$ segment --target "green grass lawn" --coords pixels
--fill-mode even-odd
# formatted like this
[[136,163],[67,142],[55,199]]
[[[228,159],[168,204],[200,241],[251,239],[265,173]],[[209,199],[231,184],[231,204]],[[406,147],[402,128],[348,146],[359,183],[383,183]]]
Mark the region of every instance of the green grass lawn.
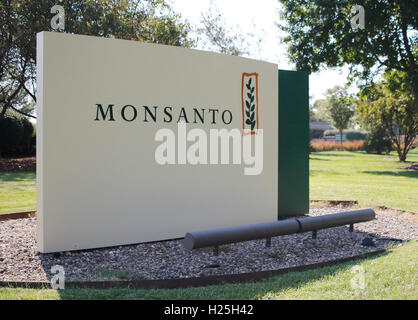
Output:
[[[394,152],[389,155],[374,155],[361,152],[328,152],[314,153],[310,155],[310,199],[315,200],[357,200],[362,205],[382,205],[393,208],[418,212],[418,173],[396,168],[418,161],[418,150],[409,153],[407,163],[399,163]],[[35,173],[8,173],[0,172],[0,214],[5,213],[36,210],[36,180]]]
[[396,169],[396,167],[404,166],[418,161],[418,150],[409,153],[406,163],[399,163],[396,153],[393,152],[389,155],[374,155],[361,152],[328,152],[314,153],[310,155],[310,200],[357,200],[361,206],[376,205],[383,205],[392,208],[418,212],[418,172],[414,172],[403,169]]
[[[46,289],[39,290],[25,289],[0,288],[0,300],[7,299],[414,299],[418,299],[418,282],[416,272],[418,265],[418,243],[414,241],[376,257],[303,272],[294,272],[255,283],[226,285],[196,288],[168,290],[110,289],[105,290],[83,289],[68,289],[61,291]],[[385,155],[371,155],[360,152],[332,152],[314,153],[310,155],[310,199],[315,200],[358,200],[361,205],[384,205],[388,207],[418,212],[418,173],[396,168],[418,161],[418,150],[409,154],[407,163],[399,163],[395,154]],[[36,198],[35,173],[0,173],[0,213],[36,210]],[[349,283],[353,276],[352,267],[361,266],[365,271],[365,290],[354,290]]]
[[36,210],[36,176],[35,172],[22,172],[16,173],[0,172],[0,213],[7,213],[28,211],[32,211]]
[[[128,289],[117,288],[113,289],[67,289],[58,291],[50,289],[37,290],[27,289],[0,288],[0,300],[5,299],[227,299],[260,299],[264,300],[281,299],[414,299],[418,299],[418,279],[416,271],[418,267],[418,244],[415,240],[401,246],[388,250],[384,253],[374,257],[301,272],[294,272],[278,276],[255,283],[239,284],[230,284],[197,288],[162,290]],[[364,288],[353,287],[351,282],[360,283],[358,273],[354,272],[353,268],[364,271]]]

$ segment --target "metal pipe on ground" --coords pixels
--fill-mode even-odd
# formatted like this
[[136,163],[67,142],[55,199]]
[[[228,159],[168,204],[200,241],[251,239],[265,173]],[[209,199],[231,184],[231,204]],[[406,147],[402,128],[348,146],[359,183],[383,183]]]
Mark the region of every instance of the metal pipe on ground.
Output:
[[305,217],[296,219],[301,223],[301,230],[298,232],[303,232],[312,231],[334,227],[346,225],[350,225],[356,223],[366,222],[375,219],[375,212],[371,209],[365,209],[363,210],[348,211],[332,214],[314,217]]
[[202,231],[187,233],[183,241],[184,247],[189,250],[226,244],[273,237],[276,236],[285,235],[309,231],[314,231],[327,228],[369,221],[375,219],[375,212],[371,209],[360,210],[344,212],[322,216],[314,217],[295,218],[265,223],[226,228]]
[[279,221],[234,227],[210,230],[187,233],[185,236],[183,243],[184,247],[189,250],[199,248],[214,246],[225,244],[245,241],[257,239],[268,238],[275,236],[297,233],[300,227],[298,221],[295,219],[289,219],[287,220]]

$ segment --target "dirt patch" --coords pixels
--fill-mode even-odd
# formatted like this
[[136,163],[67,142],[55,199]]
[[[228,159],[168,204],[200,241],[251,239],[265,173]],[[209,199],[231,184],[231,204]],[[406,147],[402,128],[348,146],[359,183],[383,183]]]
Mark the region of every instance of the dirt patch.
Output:
[[418,213],[396,209],[389,208],[385,206],[377,206],[373,207],[373,209],[377,213],[381,214],[385,214],[397,216],[400,216],[413,222],[418,224]]
[[27,157],[23,158],[0,158],[0,172],[27,172],[36,171],[36,157]]
[[358,201],[354,200],[310,200],[310,207],[313,208],[319,208],[334,207],[338,207],[343,208],[356,206],[358,205]]
[[398,169],[405,169],[411,171],[418,171],[418,163],[413,163],[413,164],[405,166],[397,167],[395,168]]
[[335,200],[310,200],[310,208],[338,208],[346,210],[357,210],[361,209],[372,208],[376,213],[392,215],[396,216],[400,216],[413,222],[418,224],[418,213],[414,212],[397,209],[389,208],[385,206],[372,206],[360,207],[356,200],[345,200],[341,201]]
[[0,221],[18,219],[31,218],[36,217],[36,211],[27,211],[29,212],[24,212],[10,213],[0,214]]

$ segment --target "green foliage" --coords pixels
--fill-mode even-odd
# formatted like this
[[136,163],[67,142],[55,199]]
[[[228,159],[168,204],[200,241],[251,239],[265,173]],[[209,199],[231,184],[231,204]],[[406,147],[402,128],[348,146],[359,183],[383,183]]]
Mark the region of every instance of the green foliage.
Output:
[[246,86],[249,91],[247,94],[247,96],[249,100],[246,100],[246,110],[245,112],[247,117],[246,122],[246,124],[251,126],[251,131],[254,130],[255,125],[256,125],[255,113],[255,109],[254,98],[255,100],[254,94],[255,86],[251,86],[252,78],[250,77],[248,82]]
[[320,99],[315,101],[313,105],[310,109],[310,120],[319,121],[330,121],[328,114],[328,111],[329,103],[328,99]]
[[[132,0],[104,0],[100,1],[90,0],[79,1],[65,0],[60,3],[65,9],[65,33],[71,33],[140,41],[189,47],[192,43],[188,39],[189,25],[180,20],[180,16],[172,11],[168,4],[161,0],[144,1]],[[47,14],[56,1],[52,0],[37,1],[33,0],[14,0],[21,5],[17,13],[23,17],[28,16],[21,24],[30,30],[30,37],[25,43],[24,47],[28,49],[28,58],[35,59],[36,49],[35,36],[38,31],[50,30],[50,20],[53,15]]]
[[337,129],[342,130],[346,129],[347,127],[351,125],[351,119],[354,114],[352,106],[352,98],[348,93],[346,87],[336,86],[332,88],[327,90],[324,99],[320,99],[315,101],[312,108],[313,115],[310,116],[310,120],[322,121],[331,122]]
[[70,33],[123,39],[188,47],[192,46],[193,42],[189,40],[189,23],[181,21],[180,16],[172,11],[169,5],[163,0],[142,1],[138,0],[63,0],[58,3],[54,0],[11,0],[0,3],[0,109],[1,107],[0,118],[4,116],[4,112],[9,108],[15,108],[19,95],[29,95],[35,102],[36,57],[36,33],[43,31],[51,31],[50,21],[53,16],[50,12],[52,7],[57,4],[63,6],[65,11],[65,32]]
[[20,120],[14,117],[6,117],[0,120],[0,156],[10,156],[17,153],[18,147],[21,143],[23,136],[24,129]]
[[329,117],[333,126],[337,128],[342,136],[343,130],[347,128],[354,113],[352,109],[351,103],[351,99],[345,89],[337,86],[337,87],[327,91],[328,107],[328,111]]
[[28,120],[25,118],[21,118],[21,122],[23,129],[23,134],[21,142],[21,152],[25,154],[29,154],[31,151],[31,146],[34,129],[32,123]]
[[208,8],[201,13],[201,21],[202,28],[196,29],[199,36],[199,42],[208,50],[236,56],[248,55],[252,49],[259,48],[259,44],[263,40],[259,39],[254,39],[254,34],[250,33],[242,34],[239,27],[237,28],[227,24],[223,14],[218,9],[216,5],[211,1]]
[[380,126],[390,135],[394,147],[397,152],[400,161],[405,161],[408,153],[412,147],[416,136],[418,132],[418,113],[414,111],[414,96],[411,88],[406,81],[406,73],[392,72],[386,73],[382,81],[363,90],[359,97],[357,109],[361,123],[364,127],[373,132],[377,131]]
[[[365,0],[361,1],[353,0],[280,0],[283,5],[282,17],[288,24],[279,27],[289,34],[282,40],[289,45],[289,56],[291,61],[295,63],[298,70],[315,72],[320,70],[322,66],[337,67],[349,65],[352,76],[367,80],[372,80],[374,75],[383,68],[387,71],[397,70],[407,73],[407,81],[413,89],[416,103],[418,92],[418,28],[418,1],[404,0]],[[351,29],[351,8],[358,4],[363,5],[365,12],[365,28],[356,30]]]
[[364,147],[367,153],[375,153],[380,154],[384,153],[389,154],[392,149],[392,142],[390,136],[385,128],[380,126],[373,128],[373,129],[367,136],[366,140],[364,142]]
[[28,155],[33,153],[33,142],[32,138],[34,129],[32,123],[24,117],[19,116],[9,113],[5,117],[0,119],[0,156],[4,156],[8,157],[13,156]]
[[347,140],[351,141],[364,140],[366,139],[366,134],[362,132],[358,131],[348,131],[346,134],[346,136]]
[[[343,130],[343,134],[346,134],[346,139],[349,141],[365,140],[367,135],[365,132],[354,130],[349,130],[351,129],[347,130]],[[326,136],[334,136],[340,132],[337,130],[326,130],[323,135]]]

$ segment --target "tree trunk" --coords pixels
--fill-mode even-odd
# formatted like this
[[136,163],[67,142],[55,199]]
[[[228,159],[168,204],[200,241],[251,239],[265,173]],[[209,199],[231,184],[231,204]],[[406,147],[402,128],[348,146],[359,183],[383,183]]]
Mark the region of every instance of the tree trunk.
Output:
[[410,139],[410,137],[406,136],[404,138],[403,144],[402,141],[399,141],[399,144],[395,144],[396,150],[398,154],[399,161],[401,162],[405,162],[409,151],[412,146],[414,139]]
[[414,95],[415,111],[417,114],[418,112],[418,88],[416,87],[418,87],[416,84],[413,91]]
[[342,135],[343,130],[341,129],[339,130],[340,134],[340,143],[341,151],[343,151],[343,148]]
[[8,107],[7,104],[4,104],[2,107],[2,109],[0,113],[0,119],[3,119],[5,116],[6,111]]
[[13,100],[22,88],[24,84],[25,83],[21,82],[14,92],[8,98],[4,98],[3,101],[3,108],[1,112],[0,113],[0,119],[4,118],[5,114],[7,110],[12,104],[12,102]]

